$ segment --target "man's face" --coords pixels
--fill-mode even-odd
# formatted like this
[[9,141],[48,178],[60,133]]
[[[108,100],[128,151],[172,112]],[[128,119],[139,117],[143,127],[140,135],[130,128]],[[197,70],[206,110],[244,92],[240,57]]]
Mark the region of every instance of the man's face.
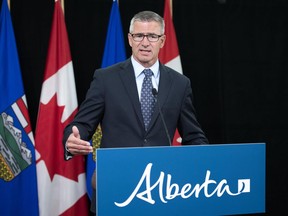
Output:
[[154,42],[150,42],[146,36],[142,41],[138,42],[134,41],[132,36],[131,34],[135,35],[136,34],[142,34],[146,35],[151,34],[160,35],[160,32],[161,28],[160,24],[154,21],[150,22],[142,22],[136,21],[134,24],[134,28],[132,33],[127,35],[129,36],[128,37],[129,43],[132,49],[132,54],[135,59],[142,65],[147,68],[151,66],[155,63],[158,58],[158,55],[160,50],[164,45],[166,36],[164,35],[160,37],[158,41]]

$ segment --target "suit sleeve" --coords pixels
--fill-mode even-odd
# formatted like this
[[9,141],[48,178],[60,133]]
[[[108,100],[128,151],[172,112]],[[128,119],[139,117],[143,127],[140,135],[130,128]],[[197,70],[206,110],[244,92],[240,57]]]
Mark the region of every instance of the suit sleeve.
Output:
[[196,112],[193,103],[193,98],[192,89],[190,84],[190,80],[188,79],[186,86],[185,93],[183,97],[183,101],[182,103],[180,115],[178,123],[178,129],[180,134],[182,138],[182,145],[190,145],[207,144],[209,143],[198,121],[196,116]]
[[65,127],[64,132],[62,143],[64,144],[65,158],[67,160],[71,158],[71,154],[66,150],[66,142],[69,136],[72,132],[72,126],[76,125],[80,133],[81,139],[89,141],[93,135],[96,129],[102,118],[104,111],[104,82],[102,77],[101,70],[96,70],[94,74],[93,79],[87,92],[86,97],[80,107],[78,112],[72,122]]

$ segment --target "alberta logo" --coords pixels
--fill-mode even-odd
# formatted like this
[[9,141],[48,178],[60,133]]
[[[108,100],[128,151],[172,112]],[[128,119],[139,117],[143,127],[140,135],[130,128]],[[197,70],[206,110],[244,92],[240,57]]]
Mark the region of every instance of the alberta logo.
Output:
[[[205,180],[201,183],[197,183],[193,186],[191,183],[187,183],[181,187],[181,186],[176,183],[172,183],[172,175],[167,173],[167,178],[165,178],[165,173],[161,171],[158,179],[155,183],[151,185],[151,175],[152,163],[148,163],[146,167],[142,176],[134,190],[124,202],[120,203],[114,202],[115,205],[119,207],[125,207],[130,204],[135,197],[153,205],[157,202],[153,198],[152,191],[158,189],[159,198],[162,203],[167,203],[177,197],[181,197],[182,199],[186,199],[192,197],[198,198],[202,195],[207,198],[211,198],[213,196],[221,197],[225,194],[229,196],[238,196],[244,193],[250,193],[250,179],[238,179],[238,191],[232,191],[226,179],[223,179],[218,182],[211,177],[211,171],[207,169]],[[146,190],[142,191],[140,189],[143,184]]]
[[22,140],[22,131],[14,126],[14,122],[13,117],[9,116],[7,113],[3,112],[0,117],[0,178],[6,181],[10,181],[14,178],[21,173],[21,171],[28,167],[32,162],[32,156],[31,151],[27,148],[26,144]]

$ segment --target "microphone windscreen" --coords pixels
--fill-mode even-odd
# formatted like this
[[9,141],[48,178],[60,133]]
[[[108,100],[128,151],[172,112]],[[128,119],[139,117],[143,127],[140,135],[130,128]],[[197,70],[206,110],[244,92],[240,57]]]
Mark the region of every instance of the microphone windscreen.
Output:
[[156,89],[156,88],[152,88],[152,93],[155,97],[158,93]]

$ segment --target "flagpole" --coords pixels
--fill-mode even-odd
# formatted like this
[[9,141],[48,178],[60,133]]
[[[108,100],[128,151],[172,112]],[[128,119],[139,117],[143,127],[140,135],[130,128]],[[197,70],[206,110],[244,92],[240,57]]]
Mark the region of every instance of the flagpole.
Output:
[[65,9],[64,0],[61,0],[61,6],[63,11],[63,15],[65,13]]
[[[65,4],[64,6],[64,0],[59,0],[61,4],[61,7],[63,11],[63,15],[65,11],[65,6],[64,8]],[[56,3],[58,0],[55,0]],[[8,0],[8,1],[9,1],[10,0]]]
[[59,0],[61,1],[61,6],[63,11],[63,15],[65,13],[65,9],[64,0]]
[[170,10],[171,18],[173,18],[173,0],[170,0]]

